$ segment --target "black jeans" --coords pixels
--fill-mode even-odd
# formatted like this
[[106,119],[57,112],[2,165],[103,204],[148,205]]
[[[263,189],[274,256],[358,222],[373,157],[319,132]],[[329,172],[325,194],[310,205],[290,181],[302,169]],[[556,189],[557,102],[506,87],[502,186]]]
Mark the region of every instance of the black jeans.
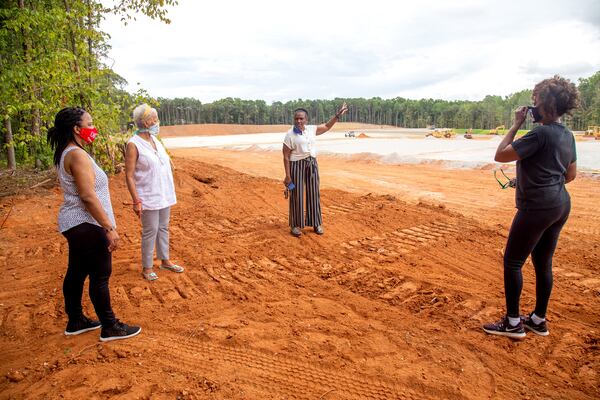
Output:
[[508,317],[519,317],[519,301],[522,288],[522,273],[521,268],[530,254],[535,271],[536,279],[536,299],[535,314],[541,318],[545,317],[553,283],[552,270],[552,260],[561,230],[568,218],[571,206],[570,201],[563,205],[555,208],[543,210],[532,210],[528,211],[518,210],[513,220],[508,238],[504,256],[504,279],[507,313]]
[[96,313],[103,326],[110,327],[114,325],[116,321],[110,302],[109,281],[112,269],[112,256],[108,249],[108,242],[105,231],[99,226],[87,223],[83,223],[63,232],[68,242],[69,249],[68,266],[63,285],[66,312],[70,320],[76,320],[83,314],[81,303],[85,279],[89,275],[89,294]]

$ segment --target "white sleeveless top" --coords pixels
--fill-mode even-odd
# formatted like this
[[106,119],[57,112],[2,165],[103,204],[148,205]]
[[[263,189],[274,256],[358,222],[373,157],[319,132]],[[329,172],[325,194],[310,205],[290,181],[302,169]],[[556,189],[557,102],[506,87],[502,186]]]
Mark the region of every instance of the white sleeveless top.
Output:
[[157,150],[154,149],[151,144],[137,135],[135,135],[128,141],[135,145],[138,151],[138,158],[136,164],[134,175],[134,179],[137,194],[142,203],[142,210],[159,210],[176,204],[176,197],[170,159],[162,143],[151,135],[150,136],[155,145]]
[[283,142],[291,151],[290,157],[290,161],[298,161],[310,157],[316,157],[316,135],[317,125],[307,125],[302,134],[298,134],[294,133],[293,126],[287,133]]
[[[87,210],[79,195],[74,177],[66,172],[64,168],[64,157],[71,151],[78,149],[78,147],[68,147],[63,151],[58,168],[58,177],[63,192],[64,200],[60,208],[58,215],[58,226],[60,232],[64,232],[74,227],[83,223],[88,223],[100,226],[100,225]],[[110,196],[108,182],[108,178],[104,171],[97,165],[92,157],[87,154],[92,164],[95,175],[94,190],[100,202],[112,225],[116,227]]]

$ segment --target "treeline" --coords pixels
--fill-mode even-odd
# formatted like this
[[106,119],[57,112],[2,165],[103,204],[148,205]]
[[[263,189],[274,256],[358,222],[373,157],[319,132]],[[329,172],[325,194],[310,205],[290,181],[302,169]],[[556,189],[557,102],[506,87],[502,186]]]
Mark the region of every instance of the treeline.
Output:
[[[244,100],[237,98],[228,98],[205,104],[194,98],[178,98],[174,99],[158,98],[160,104],[159,117],[163,125],[199,124],[206,123],[263,124],[292,124],[293,109],[300,107],[308,109],[310,121],[319,122],[325,121],[334,114],[344,100],[349,106],[349,111],[342,120],[346,121],[414,128],[422,128],[433,125],[441,127],[459,128],[489,129],[501,125],[510,126],[516,106],[531,104],[531,90],[524,90],[506,97],[486,96],[482,101],[452,101],[428,99],[414,100],[402,98],[382,99],[377,97],[369,99],[357,98],[337,98],[333,100],[296,100],[283,103],[276,101],[269,105],[264,100]],[[580,80],[578,86],[581,93],[582,107],[571,117],[566,117],[566,122],[572,130],[584,130],[589,125],[600,125],[600,70],[590,77]]]
[[[126,82],[104,63],[109,48],[108,35],[100,30],[100,20],[108,14],[117,14],[125,24],[131,21],[137,12],[168,23],[164,7],[176,4],[177,0],[115,0],[110,7],[106,6],[107,1],[91,0],[0,0],[0,128],[2,132],[0,142],[8,169],[14,169],[17,163],[44,168],[51,163],[51,152],[46,142],[46,131],[53,123],[54,116],[60,108],[74,105],[83,106],[92,114],[95,124],[102,133],[119,133],[127,124],[133,106],[138,102],[151,100],[143,90],[132,95],[124,90]],[[92,151],[107,170],[111,170],[121,160],[115,139],[105,134],[101,134],[93,145]]]
[[[268,104],[262,100],[245,100],[228,98],[205,104],[193,98],[153,100],[144,90],[129,94],[125,89],[126,81],[114,72],[106,63],[109,48],[108,35],[100,29],[100,21],[107,15],[118,15],[124,23],[131,22],[138,13],[168,23],[165,8],[177,4],[177,0],[113,0],[110,7],[107,0],[0,0],[0,149],[0,163],[13,170],[18,164],[43,168],[52,164],[52,153],[46,142],[46,133],[59,109],[66,106],[81,105],[90,112],[101,134],[91,147],[92,153],[107,171],[113,171],[122,160],[121,153],[133,107],[142,102],[147,102],[159,108],[159,117],[163,125],[209,123],[266,124],[292,124],[292,110],[299,107],[308,108],[312,122],[324,122],[335,113],[344,100],[351,106],[342,120],[348,121],[409,127],[425,127],[429,125],[454,128],[476,128],[487,129],[500,125],[510,125],[514,108],[519,105],[530,104],[530,90],[525,90],[506,97],[488,96],[480,101],[449,101],[428,99],[414,100],[401,98],[387,99],[340,98],[332,100],[298,100]],[[581,130],[590,125],[600,125],[600,72],[578,82],[582,97],[582,107],[566,122],[572,129]]]

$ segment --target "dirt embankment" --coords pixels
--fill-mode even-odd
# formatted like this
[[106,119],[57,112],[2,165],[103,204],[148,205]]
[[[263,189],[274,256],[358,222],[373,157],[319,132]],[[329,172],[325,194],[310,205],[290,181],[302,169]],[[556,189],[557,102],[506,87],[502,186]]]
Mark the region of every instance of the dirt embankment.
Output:
[[[211,136],[241,134],[264,133],[272,133],[285,132],[290,129],[290,125],[254,125],[232,124],[193,124],[189,125],[161,126],[161,136],[167,137],[180,136]],[[395,129],[396,127],[389,126],[346,122],[338,122],[332,129],[332,131],[340,131],[351,130],[388,128]]]
[[[354,169],[375,168],[371,179],[357,180],[356,194],[332,188],[329,174],[338,169],[338,178],[347,175],[340,161],[321,159],[325,236],[317,236],[308,229],[299,240],[288,234],[286,205],[279,180],[249,175],[214,163],[236,162],[223,151],[208,163],[176,157],[178,205],[173,208],[171,226],[172,258],[188,268],[183,275],[160,271],[157,282],[142,281],[140,274],[140,224],[124,201],[129,201],[123,175],[111,178],[111,192],[122,243],[113,258],[112,303],[119,319],[142,325],[142,334],[130,340],[100,344],[97,331],[70,338],[62,335],[66,322],[61,289],[67,261],[66,241],[56,232],[56,214],[62,198],[58,187],[0,199],[0,220],[9,215],[0,233],[0,391],[0,398],[277,399],[503,399],[508,398],[599,399],[600,343],[600,213],[596,207],[600,183],[585,177],[572,186],[573,214],[560,241],[555,260],[555,286],[548,315],[551,336],[544,338],[530,334],[521,342],[484,335],[479,326],[500,316],[503,308],[502,253],[512,212],[509,190],[483,196],[484,175],[429,166],[424,169],[386,166],[388,174],[396,173],[399,181],[439,195],[404,196],[400,185],[394,195],[377,184],[377,165],[353,162]],[[535,287],[530,262],[524,268],[523,313],[533,309]],[[85,313],[95,315],[89,299],[84,293]],[[253,172],[251,165],[239,164],[231,166]],[[267,153],[260,168],[271,169]]]

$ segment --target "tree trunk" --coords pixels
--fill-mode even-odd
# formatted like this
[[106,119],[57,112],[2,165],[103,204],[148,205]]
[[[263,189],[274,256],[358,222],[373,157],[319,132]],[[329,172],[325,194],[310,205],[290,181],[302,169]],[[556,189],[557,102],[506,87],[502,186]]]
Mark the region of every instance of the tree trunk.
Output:
[[[87,40],[88,47],[87,68],[87,75],[89,88],[92,88],[93,82],[92,76],[92,72],[94,65],[94,58],[95,60],[93,41],[90,35]],[[87,0],[86,4],[88,9],[87,22],[87,28],[89,32],[93,32],[93,11],[92,6],[90,0]],[[88,99],[87,111],[91,113],[92,111],[92,105],[91,103],[92,99]]]
[[[36,106],[33,110],[31,125],[32,134],[35,136],[40,136],[41,134],[40,130],[41,120],[40,112],[38,107]],[[35,147],[35,169],[42,169],[42,162],[39,156],[41,152],[41,145],[39,141]],[[35,98],[35,93],[33,95]]]
[[[37,95],[38,89],[34,77],[30,75],[29,77],[31,93],[31,99],[34,104],[31,111],[32,114],[30,123],[32,136],[40,136],[40,126],[41,120],[39,108],[35,103],[37,99]],[[26,31],[22,29],[24,60],[29,67],[32,63],[31,58],[31,48],[32,46],[30,42],[29,37]],[[39,169],[42,165],[41,160],[39,157],[39,148],[34,145],[35,159],[35,167]],[[18,0],[18,7],[22,10],[26,8],[25,5],[24,0]]]
[[[68,33],[69,43],[73,57],[73,66],[72,64],[73,71],[78,78],[76,83],[78,90],[78,95],[82,108],[87,106],[85,97],[81,88],[81,72],[78,60],[78,54],[75,35],[72,28],[69,25]],[[68,0],[64,0],[65,11],[68,13],[71,13],[71,7]],[[71,18],[71,23],[75,23],[75,18]]]
[[116,171],[117,168],[115,160],[115,156],[110,147],[108,143],[106,143],[105,148],[106,152],[108,155],[111,161],[112,169],[114,171]]
[[4,122],[5,128],[5,141],[7,148],[7,167],[10,171],[16,169],[16,162],[12,131],[11,121],[10,117],[7,117]]

